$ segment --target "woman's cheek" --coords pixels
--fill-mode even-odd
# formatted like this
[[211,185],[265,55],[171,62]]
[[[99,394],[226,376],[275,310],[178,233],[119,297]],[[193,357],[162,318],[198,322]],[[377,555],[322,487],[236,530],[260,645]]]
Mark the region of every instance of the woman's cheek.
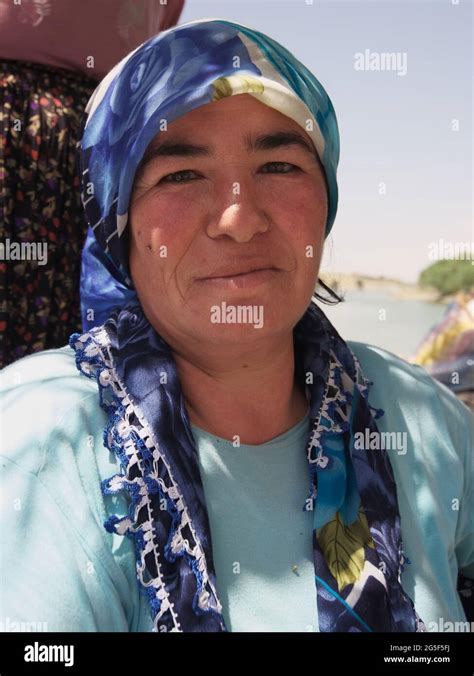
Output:
[[312,233],[311,240],[324,228],[327,211],[327,199],[325,190],[311,182],[305,181],[292,181],[282,185],[283,181],[278,185],[274,184],[265,186],[265,190],[262,191],[260,205],[271,217],[273,222],[285,227],[297,238],[302,237],[307,239]]
[[136,205],[132,212],[132,217],[135,224],[139,223],[142,237],[166,237],[175,231],[184,229],[196,215],[198,205],[194,196],[189,195],[189,192],[182,189],[173,191],[164,189],[161,194],[152,194],[148,197],[142,199],[140,204]]
[[160,259],[164,266],[179,258],[188,247],[201,220],[201,215],[204,208],[202,196],[197,195],[198,191],[194,190],[194,195],[190,195],[190,191],[184,186],[179,189],[163,191],[160,195],[154,195],[147,199],[143,199],[132,211],[133,224],[138,248],[147,259],[151,257]]
[[275,204],[282,208],[298,209],[298,212],[303,205],[308,205],[313,210],[317,210],[325,205],[327,199],[325,185],[320,181],[316,181],[312,176],[306,175],[291,175],[289,176],[269,176],[260,182],[258,189],[259,197],[268,204]]
[[273,194],[273,199],[267,210],[272,222],[276,224],[287,242],[288,250],[293,252],[295,263],[301,274],[297,276],[298,281],[303,287],[310,286],[315,283],[324,244],[324,236],[327,213],[327,201],[325,189],[313,183],[303,182],[297,185],[295,180],[291,188],[281,189]]
[[156,227],[166,231],[171,227],[179,228],[188,226],[193,224],[201,211],[210,201],[208,195],[208,190],[204,190],[201,185],[193,185],[192,183],[181,186],[165,186],[160,193],[156,194],[151,198],[146,206],[146,215],[148,223],[152,222],[152,227]]

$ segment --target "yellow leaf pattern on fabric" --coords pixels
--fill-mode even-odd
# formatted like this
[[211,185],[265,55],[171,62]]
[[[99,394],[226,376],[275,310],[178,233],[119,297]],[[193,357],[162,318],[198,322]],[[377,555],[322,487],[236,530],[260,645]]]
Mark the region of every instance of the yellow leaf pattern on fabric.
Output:
[[264,86],[263,83],[251,75],[246,76],[237,74],[230,76],[217,78],[213,83],[213,93],[212,100],[215,101],[230,96],[234,93],[253,93],[263,94],[264,90]]
[[338,511],[334,518],[317,531],[317,538],[330,570],[337,581],[339,593],[348,585],[355,583],[359,578],[364,567],[365,561],[364,545],[375,548],[364,511],[360,507],[357,518],[351,525],[345,525]]

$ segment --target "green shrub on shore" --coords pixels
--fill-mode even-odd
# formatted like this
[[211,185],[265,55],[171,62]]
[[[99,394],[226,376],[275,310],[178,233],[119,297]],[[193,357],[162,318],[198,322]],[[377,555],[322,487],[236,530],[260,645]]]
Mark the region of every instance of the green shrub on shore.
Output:
[[420,273],[418,282],[420,287],[433,287],[442,295],[452,294],[461,291],[468,291],[474,288],[474,261],[469,260],[443,260],[435,262]]

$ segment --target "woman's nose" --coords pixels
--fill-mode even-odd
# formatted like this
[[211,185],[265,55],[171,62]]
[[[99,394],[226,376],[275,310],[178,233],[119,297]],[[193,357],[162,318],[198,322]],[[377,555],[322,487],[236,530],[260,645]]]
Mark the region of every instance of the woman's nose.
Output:
[[207,230],[207,234],[211,237],[217,237],[221,235],[227,235],[239,242],[250,241],[255,234],[266,232],[270,224],[270,220],[268,215],[258,202],[257,197],[249,182],[235,181],[219,188],[224,193],[223,197],[215,199],[211,216]]

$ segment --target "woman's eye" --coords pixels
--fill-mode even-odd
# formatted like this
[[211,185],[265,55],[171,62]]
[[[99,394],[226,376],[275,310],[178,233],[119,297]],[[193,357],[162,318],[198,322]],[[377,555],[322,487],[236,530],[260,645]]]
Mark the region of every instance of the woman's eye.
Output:
[[196,173],[192,170],[182,170],[167,175],[162,178],[159,182],[169,182],[174,183],[185,182],[189,180],[193,180],[192,177],[190,179],[190,175]]
[[[191,170],[181,170],[167,175],[162,178],[159,183],[167,182],[172,183],[182,183],[199,178],[195,171]],[[297,166],[287,162],[271,162],[264,165],[263,169],[270,169],[270,173],[277,173],[284,174],[291,173],[301,170]]]
[[290,163],[286,162],[272,162],[264,165],[263,169],[270,167],[273,173],[291,173],[294,171],[299,171],[299,167]]

